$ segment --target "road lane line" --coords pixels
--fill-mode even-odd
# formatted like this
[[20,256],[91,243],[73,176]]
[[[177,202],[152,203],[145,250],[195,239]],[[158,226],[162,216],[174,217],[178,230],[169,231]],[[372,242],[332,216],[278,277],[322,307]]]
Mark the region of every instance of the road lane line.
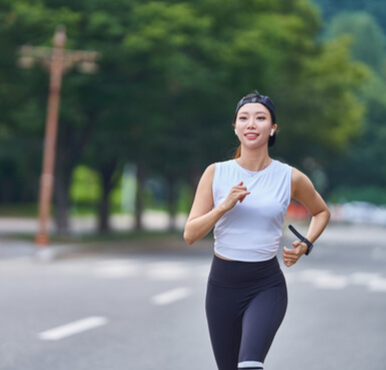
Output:
[[309,282],[313,281],[318,278],[322,276],[325,276],[331,273],[330,272],[329,270],[319,269],[306,269],[308,270],[300,271],[298,275],[302,281]]
[[94,268],[94,272],[95,276],[103,278],[112,279],[116,279],[136,276],[141,271],[137,263],[129,260],[119,259],[117,260],[108,260],[99,262]]
[[317,277],[314,281],[315,286],[318,288],[327,289],[342,289],[347,287],[348,285],[348,281],[347,277],[330,274],[331,275],[324,275]]
[[105,325],[109,321],[104,317],[90,317],[77,321],[55,328],[42,332],[38,334],[39,339],[44,340],[59,340],[69,336],[73,335],[89,330]]
[[177,301],[185,298],[191,295],[192,294],[191,289],[183,287],[181,288],[177,288],[160,294],[156,295],[151,298],[151,302],[156,305],[166,305]]
[[369,285],[369,287],[370,291],[375,292],[386,292],[386,279],[378,278],[373,280],[372,280]]
[[186,263],[176,262],[170,262],[164,261],[166,262],[157,262],[149,264],[147,274],[149,279],[158,281],[161,280],[167,281],[180,280],[186,278],[190,275],[190,270]]
[[349,276],[351,284],[364,285],[368,285],[372,283],[372,281],[376,280],[381,277],[379,273],[369,273],[361,272],[357,272],[352,274]]

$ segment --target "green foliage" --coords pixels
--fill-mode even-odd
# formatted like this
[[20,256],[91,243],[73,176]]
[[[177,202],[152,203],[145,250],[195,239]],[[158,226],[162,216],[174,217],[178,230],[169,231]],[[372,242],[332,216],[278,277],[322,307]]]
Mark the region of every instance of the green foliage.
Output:
[[[338,159],[330,166],[329,171],[331,179],[331,186],[334,187],[341,185],[371,187],[376,183],[379,187],[386,186],[386,167],[382,165],[384,158],[386,158],[386,148],[384,143],[386,142],[386,127],[384,122],[386,114],[386,83],[375,74],[373,74],[368,82],[363,87],[360,92],[360,96],[367,106],[366,119],[362,137],[361,136],[349,146],[344,157]],[[375,192],[375,197],[379,196],[379,192]],[[378,202],[384,198],[378,197]]]
[[353,201],[359,201],[366,202],[379,205],[386,205],[386,194],[383,187],[379,186],[353,186],[345,185],[336,187],[329,195],[329,201],[336,204],[340,204]]
[[70,191],[70,195],[72,200],[75,204],[80,204],[84,203],[93,204],[100,198],[101,189],[100,188],[100,180],[98,174],[94,171],[85,166],[81,166],[81,165],[76,167],[73,173]]
[[[80,75],[77,70],[68,71],[63,81],[57,154],[58,178],[69,179],[74,168],[82,164],[98,172],[102,189],[108,193],[118,182],[124,163],[135,163],[150,175],[165,177],[170,186],[193,180],[209,163],[225,159],[236,145],[231,125],[235,104],[242,96],[255,89],[271,96],[278,107],[280,132],[274,154],[301,168],[306,152],[323,163],[340,152],[359,134],[365,106],[353,94],[365,80],[368,72],[361,64],[350,61],[348,43],[343,40],[322,42],[317,39],[321,25],[316,8],[304,0],[246,0],[152,1],[116,0],[83,1],[45,0],[28,2],[21,0],[0,0],[0,51],[6,58],[0,60],[0,106],[2,113],[0,120],[0,141],[11,140],[13,149],[11,157],[0,149],[0,163],[7,163],[9,168],[20,168],[20,174],[10,177],[22,179],[28,175],[36,185],[40,166],[41,148],[45,117],[48,78],[41,68],[22,72],[16,66],[17,50],[20,45],[28,43],[38,46],[49,46],[56,25],[64,23],[68,30],[68,48],[99,51],[99,73],[91,76]],[[28,141],[28,161],[34,165],[24,166],[21,151],[20,137]],[[90,197],[95,200],[97,193]]]
[[190,210],[192,201],[191,197],[191,193],[189,188],[187,184],[182,182],[179,188],[179,194],[177,208],[177,212],[188,214]]
[[381,27],[378,24],[375,18],[368,13],[364,12],[357,12],[353,13],[341,13],[332,19],[326,31],[326,36],[329,38],[335,38],[344,35],[349,35],[352,39],[352,44],[350,45],[351,53],[354,59],[363,62],[376,71],[380,71],[386,58],[386,38]]
[[[336,198],[335,194],[339,194],[340,189],[346,186],[348,190],[354,187],[363,187],[363,194],[359,191],[350,192],[354,196],[358,196],[358,200],[370,201],[376,203],[384,202],[384,198],[376,188],[386,186],[386,170],[380,163],[386,155],[384,143],[386,139],[386,129],[384,123],[386,112],[386,77],[384,69],[386,60],[385,43],[385,35],[375,18],[364,12],[357,12],[353,13],[343,13],[333,18],[326,30],[326,36],[331,37],[341,36],[342,41],[345,37],[350,46],[351,58],[365,63],[368,67],[368,77],[356,94],[366,107],[365,121],[360,135],[347,147],[345,155],[339,158],[328,167],[332,197]],[[350,201],[356,198],[348,197]]]
[[[349,53],[347,44],[342,40],[336,40],[321,46],[316,58],[310,58],[305,61],[298,80],[300,86],[294,84],[288,89],[285,103],[289,104],[290,120],[283,125],[284,143],[287,157],[299,160],[307,153],[311,153],[314,158],[324,163],[341,152],[360,131],[364,112],[364,105],[351,93],[368,77],[368,71],[363,65],[349,62]],[[294,146],[296,142],[300,144]]]
[[56,10],[47,8],[42,2],[12,1],[0,1],[0,125],[7,134],[0,137],[0,173],[1,188],[0,197],[5,201],[31,201],[36,198],[38,185],[39,172],[41,167],[42,141],[45,118],[48,78],[39,66],[34,70],[22,70],[17,66],[18,50],[22,44],[49,45],[56,25],[64,23],[71,27],[76,24],[79,19],[76,13],[64,8]]
[[335,16],[340,13],[345,12],[354,12],[363,11],[368,13],[375,17],[385,32],[386,32],[386,8],[383,0],[338,0],[340,1],[332,0],[312,0],[312,2],[319,6],[324,19],[326,23],[332,19]]

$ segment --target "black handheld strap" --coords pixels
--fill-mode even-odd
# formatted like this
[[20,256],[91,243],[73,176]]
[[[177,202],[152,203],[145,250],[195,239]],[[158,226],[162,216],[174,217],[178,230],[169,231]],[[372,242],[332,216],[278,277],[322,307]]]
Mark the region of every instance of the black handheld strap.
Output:
[[288,227],[294,234],[294,235],[298,237],[300,241],[306,243],[308,247],[307,252],[304,254],[308,255],[311,251],[312,247],[313,249],[313,244],[305,237],[300,234],[292,225],[289,225]]
[[293,233],[294,234],[302,241],[306,238],[300,234],[292,225],[289,225],[288,227]]

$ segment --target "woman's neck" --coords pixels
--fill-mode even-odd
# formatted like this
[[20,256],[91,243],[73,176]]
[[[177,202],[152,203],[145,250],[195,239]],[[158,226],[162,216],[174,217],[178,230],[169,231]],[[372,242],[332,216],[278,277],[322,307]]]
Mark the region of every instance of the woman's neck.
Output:
[[236,159],[238,164],[244,168],[251,171],[260,171],[264,169],[269,166],[272,160],[269,156],[268,152],[268,148],[265,147],[258,151],[256,150],[251,151],[244,148],[242,148],[240,157]]

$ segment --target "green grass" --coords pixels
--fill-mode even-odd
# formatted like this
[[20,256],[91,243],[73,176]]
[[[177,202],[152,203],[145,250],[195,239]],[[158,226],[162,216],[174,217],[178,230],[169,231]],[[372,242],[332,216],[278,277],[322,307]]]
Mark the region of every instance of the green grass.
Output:
[[24,204],[4,204],[0,206],[0,217],[36,217],[37,213],[38,213],[37,208],[38,210],[37,204],[33,203],[34,204],[28,204],[22,203]]
[[[38,204],[36,203],[31,204],[27,203],[23,203],[21,204],[4,204],[0,206],[0,217],[8,217],[27,218],[31,217],[34,218],[38,216]],[[82,204],[75,208],[75,207],[70,208],[69,212],[71,217],[78,217],[97,216],[96,206],[88,204]],[[121,214],[120,209],[117,208],[116,210],[112,210],[114,214]],[[54,214],[56,208],[52,206],[51,209],[51,213]]]

